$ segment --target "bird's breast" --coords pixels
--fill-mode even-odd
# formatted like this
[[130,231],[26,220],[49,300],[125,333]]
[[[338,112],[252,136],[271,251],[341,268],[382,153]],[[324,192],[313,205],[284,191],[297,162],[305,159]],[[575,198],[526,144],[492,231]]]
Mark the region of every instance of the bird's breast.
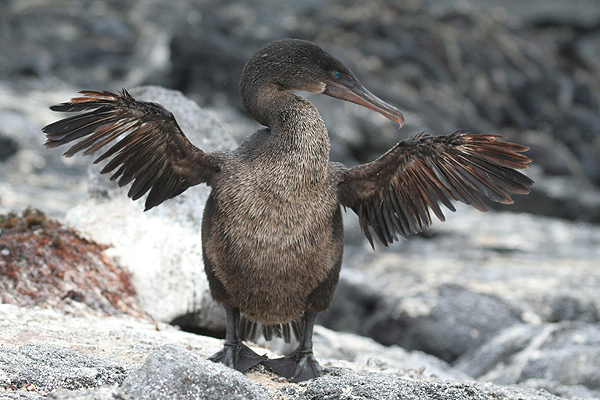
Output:
[[280,246],[306,244],[330,221],[337,207],[337,200],[333,185],[329,178],[327,170],[317,168],[299,169],[297,164],[291,162],[280,165],[245,165],[225,172],[221,181],[227,183],[218,189],[214,199],[216,207],[227,217],[229,234],[236,235],[241,231],[260,243]]
[[229,170],[223,168],[219,186],[213,188],[209,201],[210,207],[203,223],[203,239],[205,256],[229,297],[228,301],[253,320],[269,324],[287,321],[297,318],[303,310],[308,297],[340,261],[343,238],[339,206],[333,185],[327,173],[322,176],[307,176],[289,171],[254,169],[250,166]]

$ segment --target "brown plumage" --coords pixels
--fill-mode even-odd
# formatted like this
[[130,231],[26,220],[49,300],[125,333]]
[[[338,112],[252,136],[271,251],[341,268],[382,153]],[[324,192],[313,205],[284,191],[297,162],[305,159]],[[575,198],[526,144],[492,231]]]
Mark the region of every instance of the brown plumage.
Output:
[[[317,314],[329,306],[337,283],[342,259],[343,237],[341,205],[358,213],[361,228],[373,246],[372,232],[385,245],[428,228],[431,222],[429,208],[441,220],[445,220],[439,203],[455,212],[451,200],[458,200],[486,212],[485,198],[502,203],[512,203],[511,193],[527,194],[532,181],[514,169],[527,168],[531,160],[521,154],[527,147],[498,140],[499,136],[458,133],[443,137],[420,134],[401,142],[376,161],[350,168],[329,161],[329,140],[325,126],[316,109],[306,100],[294,94],[293,90],[321,93],[365,106],[402,125],[404,120],[400,111],[369,93],[340,61],[310,42],[288,39],[272,43],[257,51],[244,68],[240,85],[245,107],[251,116],[266,127],[253,134],[234,151],[205,153],[187,140],[171,113],[158,104],[137,101],[125,91],[119,93],[84,91],[82,96],[50,108],[56,111],[87,111],[46,126],[47,148],[76,142],[65,154],[104,152],[96,161],[109,160],[102,173],[113,172],[112,179],[122,186],[132,183],[128,195],[135,200],[147,193],[146,206],[147,210],[199,183],[205,183],[212,188],[204,213],[202,232],[205,268],[213,296],[227,310],[227,335],[224,348],[210,358],[242,371],[261,362],[276,372],[294,381],[306,380],[323,374],[312,352],[312,330]],[[270,360],[256,354],[241,342],[242,329],[255,330],[254,323],[240,323],[240,314],[255,323],[279,327],[284,336],[291,336],[287,323],[302,321],[294,326],[301,339],[297,350],[282,359]]]
[[479,211],[487,212],[488,208],[484,201],[485,197],[503,204],[513,204],[509,193],[529,194],[528,179],[513,168],[526,168],[531,160],[519,153],[528,150],[527,147],[512,143],[498,141],[499,135],[476,135],[457,132],[448,136],[435,137],[425,134],[420,134],[399,143],[376,161],[347,170],[339,186],[342,205],[352,208],[358,215],[361,227],[373,247],[371,229],[385,246],[397,240],[397,234],[406,239],[408,235],[419,233],[431,225],[430,208],[441,221],[446,220],[438,203],[443,204],[452,211],[456,211],[450,200],[457,200],[474,207]]

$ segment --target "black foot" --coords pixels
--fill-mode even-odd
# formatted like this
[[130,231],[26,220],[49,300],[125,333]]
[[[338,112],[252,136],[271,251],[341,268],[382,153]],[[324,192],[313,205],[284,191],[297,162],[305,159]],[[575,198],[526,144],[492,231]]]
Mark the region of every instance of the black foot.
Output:
[[286,378],[291,382],[300,382],[319,377],[323,375],[322,369],[312,352],[303,352],[295,351],[284,357],[277,359],[270,359],[263,362],[263,365],[277,374]]
[[260,356],[244,344],[237,345],[226,345],[221,350],[209,357],[209,360],[223,364],[238,371],[243,372],[268,359],[267,355]]

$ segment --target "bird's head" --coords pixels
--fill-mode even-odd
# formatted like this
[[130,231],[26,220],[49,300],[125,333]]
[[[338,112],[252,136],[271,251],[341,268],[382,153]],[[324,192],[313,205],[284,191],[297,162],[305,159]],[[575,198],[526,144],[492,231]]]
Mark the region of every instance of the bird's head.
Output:
[[380,113],[389,119],[402,125],[404,124],[404,116],[397,108],[381,100],[371,93],[358,81],[354,75],[343,63],[314,43],[297,39],[284,39],[270,43],[255,53],[245,66],[240,84],[244,101],[250,98],[250,91],[255,89],[259,85],[270,85],[274,90],[301,91],[319,93],[355,103]]

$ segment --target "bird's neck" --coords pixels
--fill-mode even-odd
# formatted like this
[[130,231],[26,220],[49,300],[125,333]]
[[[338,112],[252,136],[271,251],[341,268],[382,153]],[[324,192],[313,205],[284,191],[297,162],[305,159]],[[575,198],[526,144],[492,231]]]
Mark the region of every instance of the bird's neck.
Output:
[[290,92],[286,92],[285,104],[271,118],[270,124],[272,139],[282,150],[289,154],[293,154],[304,159],[312,167],[326,169],[329,159],[330,144],[328,134],[324,122],[317,110],[309,101]]
[[271,167],[278,166],[277,173],[283,175],[289,175],[291,184],[292,177],[297,180],[300,185],[313,183],[324,180],[327,175],[329,160],[330,143],[327,131],[324,123],[316,108],[307,100],[288,91],[276,90],[267,90],[261,94],[251,103],[252,107],[247,109],[253,117],[270,128],[269,139],[263,149],[265,157],[264,161],[269,163]]

